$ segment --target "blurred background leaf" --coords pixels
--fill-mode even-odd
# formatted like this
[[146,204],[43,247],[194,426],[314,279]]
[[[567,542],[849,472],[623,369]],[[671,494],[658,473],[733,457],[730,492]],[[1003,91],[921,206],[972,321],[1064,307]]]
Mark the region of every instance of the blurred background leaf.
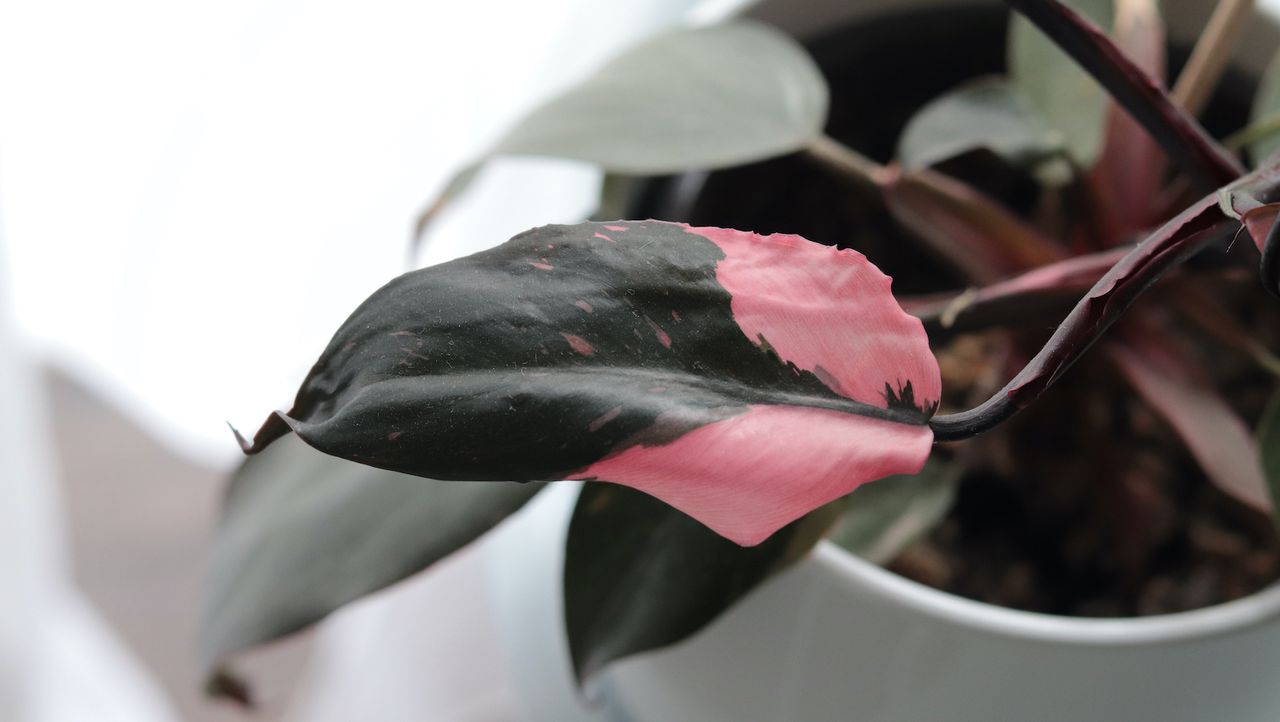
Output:
[[840,499],[790,524],[756,547],[742,547],[721,537],[698,522],[654,498],[627,487],[610,484],[586,484],[581,493],[569,527],[564,575],[565,615],[571,655],[578,679],[583,681],[617,659],[677,643],[700,630],[771,575],[801,558],[818,542],[844,506]]
[[255,456],[248,457],[232,479],[214,544],[200,643],[201,660],[206,671],[236,653],[303,629],[346,604],[421,571],[477,538],[526,503],[543,485],[502,482],[443,482],[381,470],[321,454],[290,434]]
[[923,168],[971,151],[982,149],[991,151],[1015,166],[1033,166],[1064,151],[1065,136],[1050,127],[1022,88],[1001,77],[986,77],[963,85],[929,103],[914,116],[903,133],[898,149],[898,159],[908,169]]
[[821,73],[806,51],[793,38],[760,23],[736,21],[709,27],[677,30],[656,36],[619,55],[586,80],[528,114],[495,148],[495,154],[542,155],[588,161],[615,173],[662,174],[684,170],[728,167],[800,150],[821,133],[828,107],[828,89]]
[[[1015,14],[1010,23],[1008,66],[1012,81],[1026,93],[1032,104],[1053,127],[1062,133],[1068,152],[1080,167],[1089,167],[1097,157],[1102,147],[1108,97],[1105,91],[1077,64],[1025,18]],[[1113,0],[1064,0],[1066,4],[1087,17],[1104,29],[1112,28],[1114,11]]]
[[848,497],[848,506],[831,532],[831,540],[843,548],[875,564],[885,565],[945,517],[954,502],[958,485],[965,469],[958,461],[940,458],[935,454],[918,474],[889,477],[863,486]]

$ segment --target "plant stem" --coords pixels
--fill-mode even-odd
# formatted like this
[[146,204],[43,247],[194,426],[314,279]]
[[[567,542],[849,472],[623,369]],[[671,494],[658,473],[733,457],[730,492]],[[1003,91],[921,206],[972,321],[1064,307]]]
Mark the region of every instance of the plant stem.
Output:
[[906,229],[944,260],[969,277],[972,282],[987,286],[1016,273],[1060,260],[1062,253],[1059,247],[980,190],[960,180],[927,168],[907,172],[896,164],[884,166],[827,136],[821,136],[807,148],[809,156],[836,173],[855,182],[869,194],[880,198],[891,215]]
[[930,425],[939,441],[961,440],[986,431],[1011,417],[1034,400],[1057,380],[1128,308],[1147,288],[1164,274],[1201,250],[1236,231],[1238,223],[1219,212],[1216,193],[1198,202],[1139,244],[1098,281],[1067,316],[1046,344],[1026,366],[994,396],[972,410],[932,418]]
[[878,193],[886,172],[885,167],[855,150],[822,133],[812,141],[805,150],[810,156],[833,170],[865,187]]
[[1094,24],[1058,0],[1005,0],[1008,5],[1021,13],[1094,77],[1130,115],[1142,125],[1173,160],[1187,172],[1206,192],[1237,179],[1244,171],[1238,161],[1226,151],[1184,110],[1169,98],[1159,84],[1132,61]]
[[1043,265],[1019,275],[982,288],[971,288],[958,294],[922,299],[901,298],[905,310],[922,320],[928,332],[961,331],[966,332],[1032,320],[1042,322],[1044,308],[1058,309],[1059,313],[1069,311],[1077,294],[1087,289],[1132,250],[1127,248],[1118,248],[1096,253],[1072,257]]
[[1226,69],[1235,43],[1246,22],[1253,14],[1254,0],[1220,0],[1217,5],[1171,93],[1172,99],[1193,115],[1198,115],[1204,108]]

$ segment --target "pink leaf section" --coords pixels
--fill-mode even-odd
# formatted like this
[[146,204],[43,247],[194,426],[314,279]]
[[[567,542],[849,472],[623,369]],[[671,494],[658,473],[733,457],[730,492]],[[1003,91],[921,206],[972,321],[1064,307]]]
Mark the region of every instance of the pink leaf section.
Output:
[[870,481],[894,474],[918,473],[930,453],[934,435],[927,426],[904,424],[828,410],[789,406],[752,406],[746,413],[694,430],[663,446],[635,446],[592,465],[572,478],[606,480],[635,488],[656,497],[691,516],[719,534],[743,546],[756,546],[788,523]]
[[765,236],[729,229],[692,227],[687,230],[715,242],[726,255],[716,267],[717,281],[730,293],[733,317],[748,338],[775,351],[783,361],[814,373],[836,393],[863,403],[887,409],[886,384],[895,392],[910,385],[916,403],[927,411],[941,396],[940,372],[921,321],[907,314],[890,293],[891,280],[860,253],[819,245],[796,235],[778,234]]
[[1192,366],[1181,358],[1177,349],[1148,334],[1124,343],[1108,344],[1108,353],[1130,384],[1177,432],[1211,480],[1224,491],[1249,505],[1262,510],[1270,509],[1271,501],[1263,475],[1257,446],[1247,426],[1215,391],[1191,371]]
[[890,292],[891,280],[860,254],[819,245],[794,235],[761,235],[728,229],[687,227],[688,232],[713,241],[725,254],[716,267],[716,281],[730,293],[733,317],[748,339],[799,369],[811,372],[835,393],[870,406],[890,408],[886,385],[896,396],[909,387],[908,399],[924,411],[916,424],[885,420],[841,411],[790,405],[752,405],[744,413],[694,429],[665,444],[630,446],[587,467],[572,478],[602,480],[626,485],[657,497],[740,545],[753,547],[790,522],[868,482],[887,476],[919,472],[930,452],[934,434],[924,422],[941,396],[940,373],[921,322],[903,311]]

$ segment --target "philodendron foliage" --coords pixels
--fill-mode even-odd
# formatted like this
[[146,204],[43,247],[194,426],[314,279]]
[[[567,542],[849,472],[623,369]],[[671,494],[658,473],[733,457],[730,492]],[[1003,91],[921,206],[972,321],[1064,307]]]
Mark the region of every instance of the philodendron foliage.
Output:
[[245,451],[253,454],[291,430],[319,451],[369,465],[435,479],[489,481],[599,480],[623,484],[653,495],[742,546],[756,545],[789,522],[875,478],[919,471],[933,444],[928,422],[940,396],[940,374],[920,321],[902,311],[890,293],[890,281],[862,256],[789,236],[770,236],[652,221],[615,221],[533,229],[490,251],[403,275],[373,295],[344,324],[303,383],[293,408],[268,420]]
[[[554,480],[585,481],[569,531],[564,584],[568,646],[580,679],[621,657],[670,644],[696,632],[769,575],[803,556],[827,531],[848,547],[883,562],[945,514],[966,462],[933,444],[985,432],[1036,400],[1096,341],[1116,371],[1180,436],[1211,482],[1244,504],[1266,512],[1278,479],[1276,451],[1280,401],[1270,404],[1257,439],[1169,331],[1167,315],[1129,306],[1166,273],[1216,333],[1275,372],[1280,362],[1242,329],[1181,264],[1209,246],[1225,247],[1244,228],[1257,245],[1264,288],[1280,294],[1275,222],[1280,203],[1280,165],[1264,160],[1250,173],[1163,90],[1164,36],[1153,1],[1080,2],[1110,34],[1057,0],[1009,0],[1025,17],[1011,26],[1011,77],[975,80],[921,109],[903,135],[899,162],[881,165],[823,135],[828,90],[808,54],[786,36],[752,22],[671,31],[629,50],[580,85],[536,110],[489,153],[550,155],[594,162],[611,173],[667,173],[725,167],[800,151],[879,198],[894,218],[975,287],[951,296],[895,299],[889,278],[860,254],[800,238],[653,220],[616,220],[535,228],[487,251],[399,276],[373,295],[338,329],[287,410],[276,412],[243,446],[249,456],[231,484],[217,543],[201,653],[211,673],[239,652],[312,624],[340,606],[419,571],[481,535]],[[972,409],[939,415],[943,381],[929,337],[1030,322],[1057,328],[1047,344],[1027,351],[1005,387]],[[996,156],[1086,209],[1056,217],[1058,234],[935,166],[974,151]],[[1258,102],[1251,148],[1272,147],[1280,95],[1268,80]],[[474,164],[429,207],[423,225],[476,176]],[[218,670],[216,690],[240,689]]]

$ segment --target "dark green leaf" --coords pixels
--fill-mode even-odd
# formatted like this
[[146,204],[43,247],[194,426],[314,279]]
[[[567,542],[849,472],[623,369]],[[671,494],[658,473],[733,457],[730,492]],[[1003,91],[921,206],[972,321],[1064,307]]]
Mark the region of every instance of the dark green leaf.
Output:
[[539,484],[439,482],[380,470],[327,456],[290,437],[247,459],[232,479],[215,539],[200,642],[202,663],[207,671],[234,654],[310,626],[343,605],[418,572],[472,541],[519,508],[543,486]]
[[977,149],[990,150],[1016,166],[1031,167],[1064,151],[1065,139],[1063,133],[1050,128],[1023,90],[1002,78],[987,77],[968,83],[938,98],[921,109],[910,121],[899,143],[898,156],[904,166],[911,169],[922,168]]
[[375,293],[344,323],[307,376],[290,411],[273,414],[255,436],[250,453],[293,431],[318,449],[360,463],[431,478],[471,481],[580,479],[612,481],[649,491],[742,545],[754,545],[789,522],[875,478],[919,470],[932,446],[927,422],[941,393],[938,368],[919,320],[905,314],[890,293],[889,280],[862,256],[783,235],[772,236],[654,221],[618,221],[535,228],[492,250],[403,275]]
[[930,459],[920,473],[887,478],[861,487],[847,498],[847,507],[831,535],[832,541],[849,551],[876,564],[886,564],[943,518],[951,508],[959,481],[964,470],[959,463],[935,456]]
[[801,558],[817,543],[839,513],[844,501],[834,502],[789,525],[761,545],[743,549],[709,531],[699,523],[651,497],[623,486],[585,485],[575,510],[568,533],[564,578],[566,625],[572,659],[578,679],[583,681],[617,659],[676,643],[699,631],[772,574]]

